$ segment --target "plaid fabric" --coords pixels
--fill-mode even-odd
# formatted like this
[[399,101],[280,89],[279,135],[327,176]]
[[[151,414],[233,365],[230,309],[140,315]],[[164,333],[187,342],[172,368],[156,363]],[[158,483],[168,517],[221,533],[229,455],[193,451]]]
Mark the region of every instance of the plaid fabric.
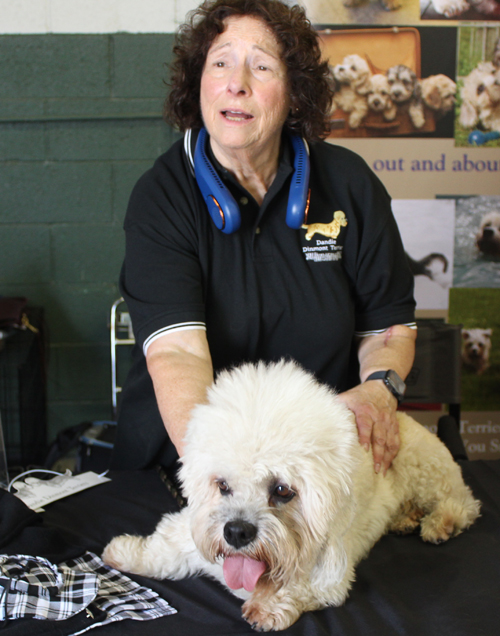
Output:
[[120,572],[104,564],[102,560],[94,554],[87,552],[81,557],[67,561],[56,566],[43,558],[23,555],[7,556],[0,556],[0,620],[23,618],[30,618],[52,620],[63,620],[85,609],[90,620],[94,617],[92,607],[101,615],[103,611],[105,618],[97,622],[92,622],[84,629],[73,635],[81,634],[97,626],[129,618],[135,620],[150,620],[158,617],[176,613],[175,609],[157,595],[154,591],[139,585]]

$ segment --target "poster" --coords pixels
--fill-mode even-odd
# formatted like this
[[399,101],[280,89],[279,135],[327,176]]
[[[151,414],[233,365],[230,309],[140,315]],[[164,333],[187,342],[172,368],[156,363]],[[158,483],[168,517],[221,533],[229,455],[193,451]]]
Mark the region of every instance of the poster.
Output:
[[414,271],[418,318],[438,319],[462,325],[462,412],[461,433],[471,458],[500,458],[500,0],[305,0],[301,3],[320,36],[323,56],[328,61],[335,83],[334,103],[331,114],[329,142],[345,146],[362,156],[382,181],[393,199],[393,209],[408,257]]

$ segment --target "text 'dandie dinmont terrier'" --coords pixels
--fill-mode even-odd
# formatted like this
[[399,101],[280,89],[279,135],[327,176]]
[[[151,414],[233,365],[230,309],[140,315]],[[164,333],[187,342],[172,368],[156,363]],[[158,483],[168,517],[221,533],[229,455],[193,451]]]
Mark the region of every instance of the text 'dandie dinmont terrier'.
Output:
[[295,622],[303,612],[344,603],[353,582],[355,566],[386,531],[411,532],[419,526],[422,539],[439,544],[471,525],[479,513],[479,504],[463,481],[460,469],[439,439],[405,414],[399,414],[401,449],[385,477],[374,472],[372,455],[360,446],[353,414],[337,399],[336,394],[293,363],[283,362],[271,365],[246,365],[220,375],[208,394],[208,403],[195,408],[186,436],[185,451],[180,476],[188,504],[182,511],[164,516],[151,537],[121,536],[114,538],[104,551],[104,561],[120,569],[151,577],[177,579],[200,574],[211,575],[245,601],[241,612],[250,625],[261,630],[283,630]]

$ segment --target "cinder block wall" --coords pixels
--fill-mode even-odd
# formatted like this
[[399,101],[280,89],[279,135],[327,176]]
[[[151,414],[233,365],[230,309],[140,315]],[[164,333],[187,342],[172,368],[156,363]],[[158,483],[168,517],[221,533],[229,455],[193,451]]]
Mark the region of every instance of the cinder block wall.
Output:
[[111,412],[109,331],[108,324],[110,306],[119,295],[117,283],[124,245],[122,225],[128,197],[135,181],[178,135],[160,119],[167,70],[163,64],[169,61],[173,38],[172,34],[34,35],[0,35],[0,295],[26,295],[31,304],[44,307],[50,338],[49,384],[48,389],[49,440],[61,429],[88,419],[109,419]]

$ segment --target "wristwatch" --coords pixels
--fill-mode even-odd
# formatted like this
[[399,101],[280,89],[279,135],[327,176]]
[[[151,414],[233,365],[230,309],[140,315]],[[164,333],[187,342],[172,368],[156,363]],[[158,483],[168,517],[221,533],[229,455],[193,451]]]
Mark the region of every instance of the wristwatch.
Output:
[[386,371],[377,371],[368,376],[365,381],[382,379],[391,393],[395,396],[399,403],[403,400],[406,387],[405,383],[395,371],[390,369]]

